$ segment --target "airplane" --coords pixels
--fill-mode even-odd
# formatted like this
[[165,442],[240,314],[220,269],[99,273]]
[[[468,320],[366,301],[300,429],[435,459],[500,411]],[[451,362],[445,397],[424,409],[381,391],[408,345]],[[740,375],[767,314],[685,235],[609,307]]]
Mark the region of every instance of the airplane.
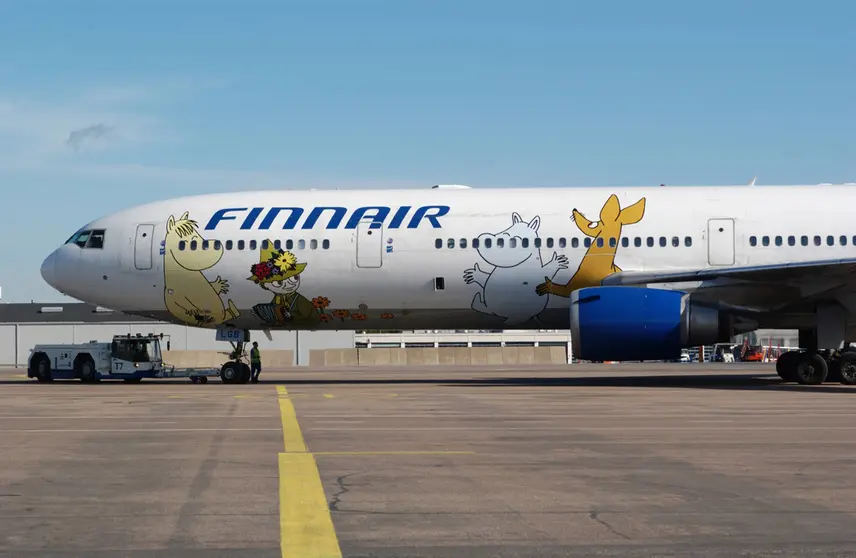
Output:
[[574,354],[579,360],[607,361],[673,360],[683,348],[727,342],[735,335],[762,328],[799,329],[801,349],[783,354],[775,365],[782,380],[811,385],[833,380],[856,385],[856,355],[847,340],[856,338],[856,227],[848,225],[856,197],[854,185],[756,186],[751,184],[719,186],[524,188],[475,188],[453,184],[421,189],[341,191],[324,190],[235,192],[182,197],[140,205],[88,222],[45,259],[40,274],[56,290],[87,303],[161,321],[215,330],[215,338],[237,347],[222,376],[247,381],[240,355],[251,330],[271,330],[442,329],[570,329]]

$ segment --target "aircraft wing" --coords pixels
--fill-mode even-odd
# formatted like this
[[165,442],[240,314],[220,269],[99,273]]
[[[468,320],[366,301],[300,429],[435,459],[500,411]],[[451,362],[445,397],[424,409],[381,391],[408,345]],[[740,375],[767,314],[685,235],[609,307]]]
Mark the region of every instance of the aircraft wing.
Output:
[[704,281],[720,279],[767,283],[803,284],[809,282],[814,282],[852,284],[856,287],[856,258],[840,259],[740,267],[722,267],[694,270],[636,271],[619,272],[607,277],[601,284],[606,285],[622,285],[626,286],[665,283]]

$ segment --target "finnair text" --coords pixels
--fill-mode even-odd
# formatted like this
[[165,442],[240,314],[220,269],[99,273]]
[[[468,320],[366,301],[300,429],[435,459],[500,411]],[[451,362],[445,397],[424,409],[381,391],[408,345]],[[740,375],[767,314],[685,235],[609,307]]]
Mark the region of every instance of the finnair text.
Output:
[[217,209],[205,226],[205,230],[215,230],[223,221],[241,221],[240,230],[268,230],[272,228],[287,230],[299,228],[306,230],[315,228],[319,221],[326,222],[326,229],[339,229],[344,221],[344,229],[355,229],[360,222],[369,222],[371,228],[379,228],[383,226],[389,229],[407,228],[414,229],[427,222],[434,228],[441,228],[439,218],[449,213],[450,206],[431,205],[427,206],[401,206],[394,208],[383,206],[360,207],[352,210],[344,207],[329,206],[309,208],[293,207],[238,207]]

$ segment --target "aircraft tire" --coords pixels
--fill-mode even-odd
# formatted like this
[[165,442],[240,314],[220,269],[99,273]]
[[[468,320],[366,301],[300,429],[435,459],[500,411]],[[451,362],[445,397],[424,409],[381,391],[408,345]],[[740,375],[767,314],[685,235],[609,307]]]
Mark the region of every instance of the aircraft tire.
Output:
[[238,383],[241,376],[240,364],[234,362],[226,362],[221,368],[221,372],[220,376],[223,383],[226,384],[231,384]]
[[806,385],[817,385],[821,384],[825,381],[828,374],[828,366],[824,358],[815,353],[801,353],[800,358],[796,361],[795,374],[796,380],[799,384]]
[[239,383],[244,384],[248,383],[251,379],[252,373],[250,366],[243,362],[240,363],[241,373]]
[[849,352],[842,353],[839,362],[840,375],[839,382],[845,385],[856,385],[856,353],[848,351]]
[[776,362],[776,372],[784,382],[792,382],[796,381],[796,367],[797,359],[801,354],[797,351],[788,351],[779,357]]

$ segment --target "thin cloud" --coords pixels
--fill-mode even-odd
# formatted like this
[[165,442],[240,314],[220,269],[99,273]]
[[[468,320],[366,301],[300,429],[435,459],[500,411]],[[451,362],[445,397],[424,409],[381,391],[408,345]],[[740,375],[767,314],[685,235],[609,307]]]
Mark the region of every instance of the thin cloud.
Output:
[[108,126],[104,124],[98,124],[75,130],[70,133],[66,143],[76,151],[78,151],[85,146],[94,143],[110,140],[116,128],[113,126]]

